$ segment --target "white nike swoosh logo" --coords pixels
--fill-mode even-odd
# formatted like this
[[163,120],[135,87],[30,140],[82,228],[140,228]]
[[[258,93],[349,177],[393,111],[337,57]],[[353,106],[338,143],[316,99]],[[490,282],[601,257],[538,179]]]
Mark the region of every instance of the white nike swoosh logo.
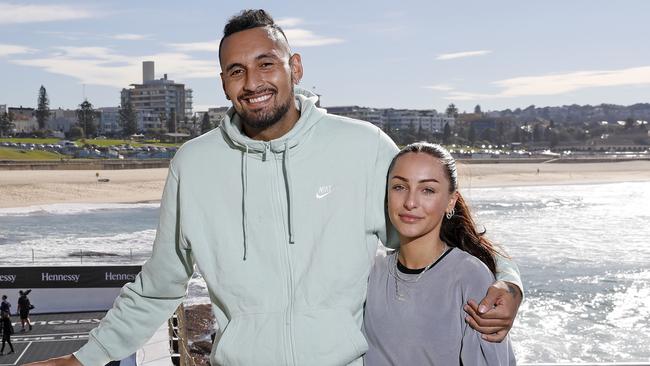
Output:
[[332,191],[328,191],[322,194],[318,193],[317,192],[316,197],[317,199],[321,199],[330,194],[331,192]]

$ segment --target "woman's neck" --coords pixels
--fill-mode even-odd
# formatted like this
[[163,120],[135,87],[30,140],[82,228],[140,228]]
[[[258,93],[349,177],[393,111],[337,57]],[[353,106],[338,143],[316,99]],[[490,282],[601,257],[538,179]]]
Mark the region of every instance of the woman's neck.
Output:
[[426,236],[411,240],[401,240],[399,251],[399,261],[406,267],[410,269],[421,269],[431,264],[441,256],[447,248],[447,246],[436,234],[435,238],[428,237]]

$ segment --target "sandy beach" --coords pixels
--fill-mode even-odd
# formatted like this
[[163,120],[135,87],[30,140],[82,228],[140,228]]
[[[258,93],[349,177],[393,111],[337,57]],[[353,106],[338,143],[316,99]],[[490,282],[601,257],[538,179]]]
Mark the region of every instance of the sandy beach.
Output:
[[[130,203],[156,201],[160,200],[167,172],[166,168],[154,169],[113,170],[107,171],[79,170],[0,170],[0,208],[31,206],[58,203]],[[517,163],[459,164],[460,184],[462,189],[481,187],[580,184],[637,181],[650,181],[650,161],[626,161],[628,162],[584,163]],[[108,179],[108,182],[98,182],[97,172],[100,179]]]
[[[127,203],[159,201],[161,197],[168,169],[164,168],[151,169],[111,170],[102,171],[88,170],[0,170],[0,208],[31,206],[58,203]],[[108,182],[100,182],[99,179],[108,179]]]

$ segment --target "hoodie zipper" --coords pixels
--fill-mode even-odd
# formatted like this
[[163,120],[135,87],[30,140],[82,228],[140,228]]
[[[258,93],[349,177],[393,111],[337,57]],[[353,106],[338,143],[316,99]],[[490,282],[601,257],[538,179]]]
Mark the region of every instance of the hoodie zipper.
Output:
[[[293,322],[294,314],[294,289],[293,266],[291,258],[291,246],[289,243],[289,234],[287,230],[287,226],[284,222],[281,226],[283,227],[283,241],[285,244],[285,254],[287,273],[287,287],[288,301],[285,313],[285,326],[287,337],[286,343],[288,348],[287,363],[289,365],[296,365]],[[276,197],[279,203],[281,216],[285,220],[289,220],[282,206],[282,194],[279,190],[280,187],[284,187],[285,185],[278,184],[276,187]],[[282,163],[277,164],[282,160],[271,159],[276,163],[276,171],[280,170],[278,175],[277,173],[276,176],[284,177]]]
[[288,306],[286,312],[286,325],[288,329],[289,337],[289,345],[291,358],[290,360],[292,365],[296,365],[295,355],[294,338],[293,322],[294,308],[294,291],[293,287],[294,285],[293,272],[290,249],[289,241],[287,240],[285,245],[286,251],[287,260],[288,268],[288,293],[289,297]]

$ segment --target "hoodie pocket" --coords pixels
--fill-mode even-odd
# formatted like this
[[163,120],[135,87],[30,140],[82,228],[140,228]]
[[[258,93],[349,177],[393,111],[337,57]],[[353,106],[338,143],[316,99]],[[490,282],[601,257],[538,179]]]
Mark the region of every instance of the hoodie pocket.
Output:
[[286,346],[282,339],[283,323],[281,313],[263,313],[261,314],[250,314],[242,315],[232,318],[218,342],[211,361],[215,365],[225,365],[229,366],[246,365],[283,365],[287,363],[284,358]]
[[298,313],[295,317],[295,351],[297,365],[347,365],[362,356],[368,349],[367,343],[361,331],[361,326],[352,316],[348,310],[338,308],[333,309],[321,309]]

